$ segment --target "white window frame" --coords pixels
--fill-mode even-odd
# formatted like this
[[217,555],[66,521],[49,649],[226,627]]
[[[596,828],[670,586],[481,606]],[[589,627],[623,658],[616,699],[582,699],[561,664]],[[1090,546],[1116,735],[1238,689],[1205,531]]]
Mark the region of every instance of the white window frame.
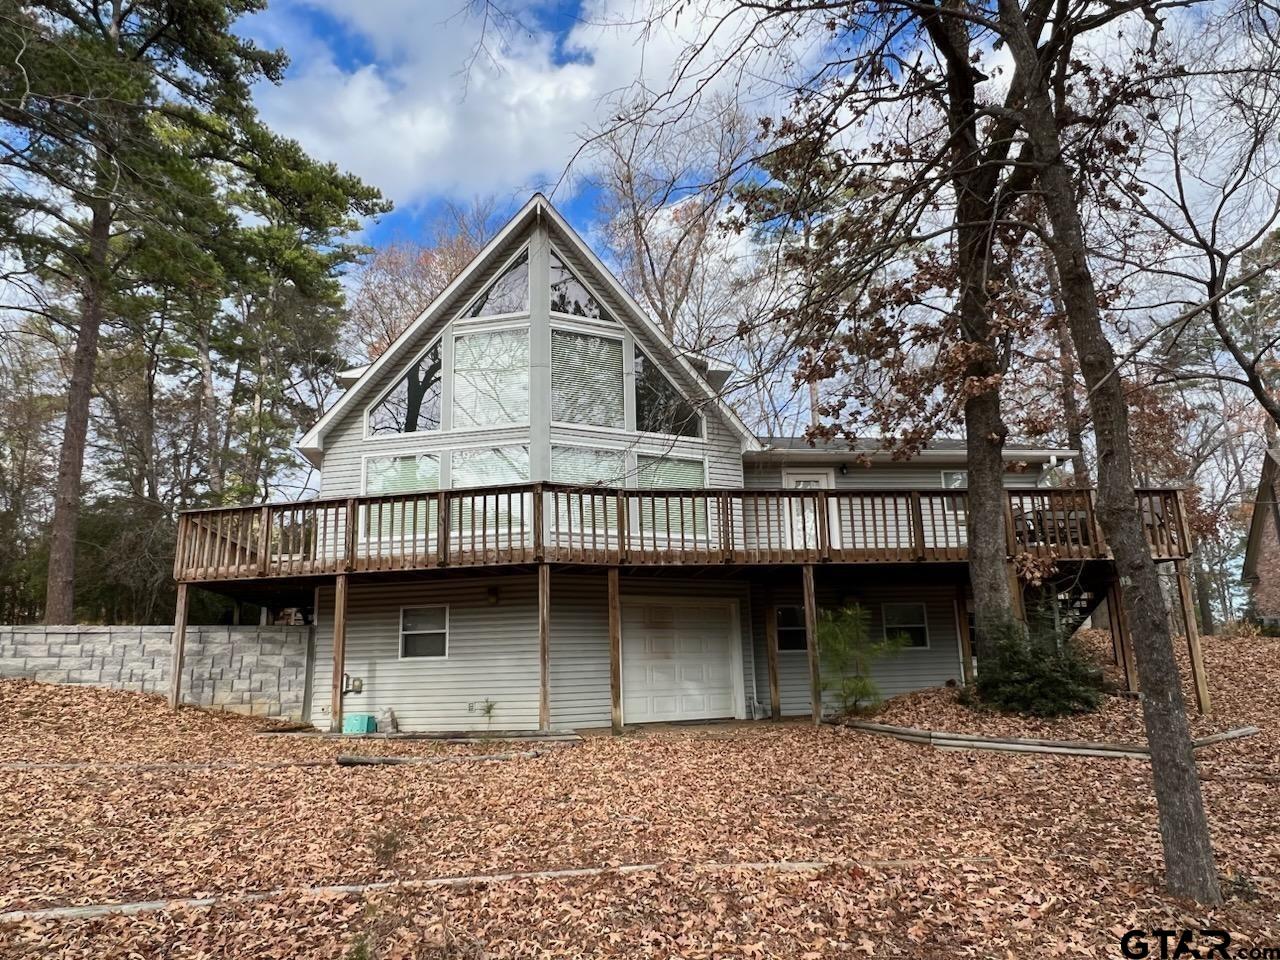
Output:
[[922,615],[922,621],[915,623],[897,624],[896,627],[923,627],[925,636],[925,643],[921,645],[907,645],[901,648],[901,652],[931,649],[931,635],[928,620],[928,604],[923,601],[881,601],[881,611],[882,639],[890,640],[889,627],[886,615],[886,607],[918,607]]
[[550,292],[550,255],[556,256],[578,281],[607,313],[607,319],[601,318],[579,317],[575,315],[563,313],[549,309],[549,315],[554,319],[562,318],[578,322],[602,324],[620,325],[617,315],[618,311],[614,310],[600,294],[597,289],[580,275],[580,271],[574,268],[570,261],[554,243],[549,243],[548,271],[546,279],[548,284],[548,296]]
[[[495,271],[492,276],[473,296],[468,299],[463,307],[453,315],[455,322],[471,322],[516,317],[527,317],[531,312],[533,300],[533,261],[531,244],[526,242],[501,264],[500,268]],[[519,260],[523,254],[527,254],[529,265],[528,273],[529,281],[529,288],[527,292],[527,305],[525,310],[502,314],[490,314],[474,317],[470,315],[471,308],[512,265]]]
[[[420,435],[437,436],[447,431],[445,418],[449,399],[446,394],[447,378],[449,372],[450,360],[445,351],[445,338],[446,330],[442,330],[408,363],[398,368],[399,375],[371,402],[366,405],[363,412],[363,428],[362,439],[369,441],[393,441],[403,437]],[[440,375],[441,403],[440,425],[436,430],[416,431],[409,433],[384,434],[376,435],[370,433],[369,420],[372,410],[388,397],[391,392],[406,378],[410,369],[421,361],[425,356],[437,343],[441,350],[441,371]]]
[[686,393],[676,381],[666,373],[666,368],[656,364],[646,349],[637,341],[633,340],[633,353],[638,352],[643,355],[646,362],[653,365],[671,384],[691,407],[699,424],[699,433],[695,436],[690,436],[641,430],[638,425],[639,412],[638,407],[638,391],[637,384],[638,376],[635,372],[633,355],[632,362],[632,398],[637,434],[643,437],[668,438],[679,441],[707,442],[707,426],[706,417],[698,404],[690,400]]
[[[481,328],[464,325],[461,330],[456,322],[451,332],[448,374],[449,378],[448,415],[451,435],[465,436],[469,434],[483,433],[514,428],[531,428],[533,402],[532,351],[532,325],[527,314],[522,314],[501,318],[504,322]],[[529,380],[529,408],[525,421],[510,421],[493,424],[463,427],[455,427],[453,422],[456,376],[456,342],[459,337],[472,336],[501,332],[509,330],[525,330],[530,362],[526,369]],[[485,317],[486,322],[497,318]],[[520,318],[515,323],[512,318]]]
[[[409,495],[439,491],[443,489],[443,472],[448,453],[447,449],[432,449],[428,450],[398,451],[366,452],[361,455],[361,496],[368,496],[368,464],[371,459],[398,459],[424,457],[434,457],[437,462],[437,487],[401,492],[405,495]],[[400,494],[381,494],[377,496],[392,496]]]
[[[450,639],[450,613],[449,604],[414,604],[401,606],[399,610],[398,633],[398,659],[412,661],[433,661],[449,659]],[[422,610],[424,609],[443,609],[445,617],[444,635],[445,639],[445,653],[441,656],[405,656],[404,633],[404,611],[409,610]],[[435,633],[440,631],[417,631],[414,633]]]
[[[640,487],[640,459],[643,458],[701,463],[702,467],[703,485],[700,489],[709,489],[709,471],[708,458],[705,454],[699,455],[692,455],[678,454],[662,451],[652,451],[637,449],[635,453],[635,469],[633,474],[635,487]],[[649,488],[644,489],[665,489],[663,488]]]
[[[940,480],[942,489],[947,490],[955,490],[966,491],[968,488],[968,475],[969,471],[966,469],[949,469],[940,471]],[[965,481],[962,486],[953,486],[947,482],[948,475],[963,475]]]
[[553,318],[557,318],[550,329],[552,339],[557,331],[579,336],[588,336],[618,341],[621,346],[622,392],[621,427],[554,420],[555,398],[554,371],[548,378],[548,408],[551,412],[551,426],[579,430],[604,431],[619,434],[629,433],[626,428],[628,420],[628,380],[626,358],[627,346],[629,338],[617,330],[608,330],[598,327],[591,329],[575,329],[571,326],[559,322],[560,314],[552,314]]

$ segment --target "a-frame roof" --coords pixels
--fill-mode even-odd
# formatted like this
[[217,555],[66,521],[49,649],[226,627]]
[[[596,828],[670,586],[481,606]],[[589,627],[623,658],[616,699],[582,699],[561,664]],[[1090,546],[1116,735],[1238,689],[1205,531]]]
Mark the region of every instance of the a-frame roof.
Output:
[[379,382],[381,373],[411,359],[420,336],[438,322],[447,319],[446,309],[475,276],[512,249],[530,227],[543,218],[593,271],[591,280],[603,286],[627,311],[629,322],[640,325],[664,353],[663,361],[678,366],[703,395],[702,399],[717,408],[741,439],[743,450],[759,450],[762,444],[736,413],[626,290],[580,236],[541,193],[537,193],[508,221],[471,262],[401,333],[379,357],[366,367],[356,380],[304,435],[297,444],[299,451],[313,464],[319,466],[323,455],[325,436],[344,414],[356,408],[372,384]]

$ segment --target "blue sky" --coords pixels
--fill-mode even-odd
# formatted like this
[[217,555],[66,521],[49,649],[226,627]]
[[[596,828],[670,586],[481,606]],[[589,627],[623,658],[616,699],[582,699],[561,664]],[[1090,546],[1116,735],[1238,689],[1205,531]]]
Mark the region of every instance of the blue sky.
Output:
[[367,242],[419,238],[443,203],[493,195],[503,207],[515,210],[533,190],[542,189],[580,230],[590,232],[596,206],[586,163],[568,166],[584,132],[608,115],[604,102],[642,75],[664,79],[682,42],[675,32],[657,32],[642,44],[634,27],[610,25],[617,16],[603,1],[514,3],[521,25],[487,33],[495,61],[472,56],[483,30],[483,19],[467,0],[273,0],[268,10],[243,22],[241,29],[264,46],[283,47],[292,61],[284,84],[260,86],[254,93],[265,120],[276,130],[298,140],[316,158],[334,161],[384,191],[397,209],[365,233]]

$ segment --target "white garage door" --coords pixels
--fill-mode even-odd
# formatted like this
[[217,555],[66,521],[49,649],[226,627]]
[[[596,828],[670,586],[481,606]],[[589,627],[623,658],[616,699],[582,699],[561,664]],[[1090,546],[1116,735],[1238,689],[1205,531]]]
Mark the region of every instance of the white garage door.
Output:
[[735,688],[734,645],[737,641],[732,608],[728,604],[702,601],[692,603],[634,599],[622,603],[622,666],[623,710],[625,723],[722,718],[735,716]]

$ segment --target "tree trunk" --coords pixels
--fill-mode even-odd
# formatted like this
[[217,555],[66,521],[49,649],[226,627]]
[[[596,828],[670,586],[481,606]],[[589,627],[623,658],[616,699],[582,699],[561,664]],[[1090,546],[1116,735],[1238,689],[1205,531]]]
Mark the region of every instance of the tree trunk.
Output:
[[1211,599],[1211,587],[1208,581],[1199,551],[1192,558],[1193,576],[1200,622],[1200,630],[1203,635],[1210,636],[1214,635],[1216,631]]
[[209,492],[213,497],[214,502],[221,503],[224,471],[222,457],[221,428],[217,406],[217,393],[212,360],[211,337],[212,315],[200,329],[197,344],[202,388],[201,404],[205,433],[205,450]]
[[1007,429],[1001,417],[999,392],[992,390],[968,399],[965,404],[965,420],[968,466],[968,516],[969,572],[973,591],[976,634],[974,638],[976,652],[980,659],[986,643],[993,633],[1012,619],[1012,610],[1005,526],[1005,504],[1003,450]]
[[1163,844],[1167,884],[1172,893],[1209,904],[1222,902],[1168,619],[1157,571],[1135,499],[1127,409],[1113,349],[1103,328],[1071,172],[1063,159],[1058,127],[1036,49],[1016,0],[999,0],[1000,18],[1012,57],[1027,95],[1022,113],[1039,172],[1038,180],[1052,230],[1051,247],[1057,264],[1072,336],[1086,385],[1097,445],[1098,517],[1114,556],[1132,634]]
[[67,403],[51,526],[44,623],[49,624],[70,624],[75,622],[75,585],[76,539],[81,497],[81,487],[100,330],[103,317],[112,211],[108,202],[98,199],[92,203],[87,270],[81,300],[81,313],[67,394]]

